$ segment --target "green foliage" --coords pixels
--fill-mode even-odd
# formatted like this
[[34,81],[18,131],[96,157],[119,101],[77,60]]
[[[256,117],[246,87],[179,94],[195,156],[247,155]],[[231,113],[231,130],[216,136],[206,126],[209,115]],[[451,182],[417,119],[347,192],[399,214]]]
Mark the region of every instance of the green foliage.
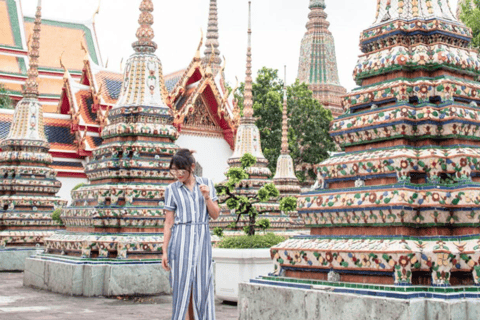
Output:
[[256,222],[256,226],[265,232],[267,232],[265,231],[271,227],[271,225],[270,220],[266,219],[260,219]]
[[0,84],[0,108],[7,109],[13,109],[13,104],[11,99],[9,96],[9,91],[5,89],[4,85],[2,84]]
[[243,229],[244,232],[247,236],[255,233],[255,226],[247,225],[248,226],[244,226]]
[[88,184],[85,183],[80,183],[76,185],[72,190],[73,191],[74,191]]
[[280,210],[286,213],[291,212],[296,210],[297,206],[297,198],[293,197],[284,197],[286,198],[282,198],[280,202]]
[[[328,132],[330,123],[333,118],[330,111],[324,108],[313,97],[313,93],[308,89],[308,85],[301,83],[297,80],[293,85],[287,87],[287,110],[289,118],[289,128],[288,135],[289,149],[295,165],[304,164],[317,164],[329,157],[328,152],[335,150],[335,145]],[[257,78],[253,84],[254,107],[254,115],[257,119],[256,124],[260,130],[263,153],[269,162],[269,167],[272,172],[276,172],[276,165],[281,149],[283,96],[283,82],[278,75],[278,70],[271,69],[263,67],[258,73]],[[243,85],[239,90],[237,96],[241,108],[243,103]],[[306,175],[298,171],[297,176],[300,181],[305,181]],[[316,177],[311,169],[310,176]]]
[[256,164],[257,160],[254,156],[249,153],[247,153],[243,155],[241,159],[242,167],[245,169],[250,167]]
[[475,48],[480,48],[480,0],[467,0],[465,4],[459,3],[461,9],[460,20],[464,22],[466,25],[472,29],[472,35],[473,37],[471,45]]
[[251,236],[255,235],[255,226],[264,229],[265,223],[258,225],[256,222],[257,216],[268,211],[258,211],[254,204],[267,202],[279,197],[280,193],[273,183],[266,184],[258,190],[256,196],[247,196],[239,195],[234,192],[237,185],[239,183],[244,179],[248,179],[248,175],[244,170],[256,163],[256,158],[248,153],[243,156],[241,160],[243,168],[230,168],[226,175],[228,179],[227,183],[224,185],[216,185],[217,194],[221,196],[220,204],[225,204],[229,210],[235,210],[238,220],[227,228],[237,229],[237,223],[242,216],[248,216],[248,224],[243,228],[244,232]]
[[284,237],[275,235],[271,233],[264,235],[245,236],[225,237],[217,244],[217,248],[234,249],[256,249],[269,248],[278,244],[286,240]]
[[58,208],[54,210],[51,217],[53,221],[55,221],[62,225],[63,225],[63,223],[61,219],[61,215],[62,211],[61,208]]
[[220,227],[215,227],[213,230],[213,234],[219,237],[223,237],[223,229]]

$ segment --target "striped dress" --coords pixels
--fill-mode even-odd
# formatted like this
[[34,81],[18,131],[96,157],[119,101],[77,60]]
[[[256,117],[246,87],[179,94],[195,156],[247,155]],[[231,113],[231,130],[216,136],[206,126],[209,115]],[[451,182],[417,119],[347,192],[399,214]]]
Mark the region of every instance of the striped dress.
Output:
[[209,179],[196,177],[196,183],[192,192],[179,181],[168,185],[165,194],[165,209],[175,212],[175,220],[168,248],[168,256],[171,269],[171,283],[173,291],[173,309],[172,320],[183,320],[186,316],[192,290],[193,290],[193,307],[196,320],[215,320],[215,313],[213,279],[212,248],[209,227],[209,217],[205,200],[199,188],[202,183],[210,187],[210,198],[214,201],[218,200],[213,182]]

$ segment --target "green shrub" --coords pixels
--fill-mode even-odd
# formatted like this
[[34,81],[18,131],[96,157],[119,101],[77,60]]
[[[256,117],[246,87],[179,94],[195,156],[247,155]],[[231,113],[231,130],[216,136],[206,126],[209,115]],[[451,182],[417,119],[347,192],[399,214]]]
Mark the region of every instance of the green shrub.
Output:
[[213,234],[219,237],[222,237],[223,235],[223,229],[220,227],[215,227],[213,230]]
[[63,223],[61,219],[61,215],[62,211],[61,208],[58,208],[54,210],[51,217],[53,221],[55,221],[62,225],[63,225]]
[[271,227],[271,225],[270,220],[265,218],[264,219],[260,219],[256,222],[256,226],[265,232],[267,232],[265,231]]
[[73,191],[74,191],[86,185],[86,183],[80,183],[76,185],[72,190]]
[[269,248],[278,244],[286,240],[286,238],[281,236],[276,235],[272,233],[269,233],[265,235],[258,235],[250,236],[246,235],[242,236],[226,237],[221,240],[217,245],[218,248],[231,249],[254,249]]

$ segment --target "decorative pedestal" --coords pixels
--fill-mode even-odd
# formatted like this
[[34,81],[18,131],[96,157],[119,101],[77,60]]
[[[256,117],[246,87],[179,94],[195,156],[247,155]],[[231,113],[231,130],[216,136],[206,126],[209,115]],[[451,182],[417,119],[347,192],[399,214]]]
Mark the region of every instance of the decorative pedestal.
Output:
[[26,260],[26,270],[24,276],[24,285],[63,294],[92,297],[93,296],[151,295],[170,294],[171,290],[169,280],[169,274],[162,268],[161,260],[137,259],[121,260],[107,259],[103,260],[40,254]]
[[[312,285],[295,282],[278,284],[280,286],[273,286],[266,281],[253,280],[248,284],[240,284],[239,291],[238,311],[240,320],[259,319],[286,319],[329,320],[333,319],[352,320],[392,319],[399,320],[477,320],[480,313],[480,292],[475,293],[457,292],[439,294],[429,291],[419,292],[413,288],[400,288],[405,290],[412,289],[407,292],[393,291],[394,287],[389,287],[389,291],[381,291],[373,288],[367,289],[356,288],[330,287]],[[367,294],[359,294],[363,291]]]
[[215,286],[216,298],[226,301],[238,302],[238,287],[240,283],[245,282],[260,275],[270,272],[273,268],[273,264],[270,258],[270,249],[222,249],[214,248],[212,253],[215,264]]
[[4,272],[6,271],[10,272],[15,271],[23,271],[25,268],[25,260],[29,257],[37,254],[42,252],[44,248],[39,247],[35,248],[29,247],[11,247],[0,249],[0,272]]

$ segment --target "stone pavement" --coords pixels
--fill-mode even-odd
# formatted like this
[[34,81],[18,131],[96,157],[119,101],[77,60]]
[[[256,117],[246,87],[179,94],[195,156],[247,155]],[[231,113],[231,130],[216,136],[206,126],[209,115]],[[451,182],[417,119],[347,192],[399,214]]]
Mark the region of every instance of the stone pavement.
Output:
[[[0,320],[115,320],[121,319],[126,320],[171,320],[171,296],[143,297],[130,297],[124,300],[112,298],[88,298],[67,296],[29,288],[23,287],[23,273],[4,273],[0,272]],[[224,304],[220,301],[216,301],[217,320],[229,320],[238,319],[237,306]]]

